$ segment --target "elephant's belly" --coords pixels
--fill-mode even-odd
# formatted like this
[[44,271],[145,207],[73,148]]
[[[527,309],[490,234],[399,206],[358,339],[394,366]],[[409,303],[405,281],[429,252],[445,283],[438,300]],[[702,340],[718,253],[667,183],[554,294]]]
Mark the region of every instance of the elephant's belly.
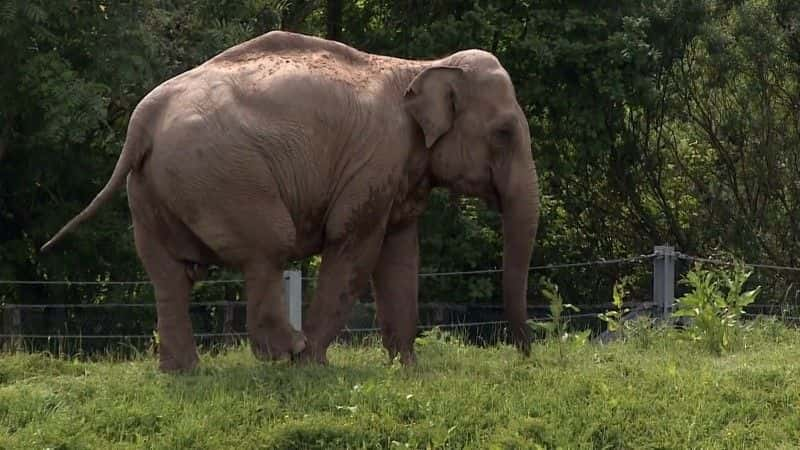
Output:
[[295,230],[295,243],[291,257],[293,259],[300,259],[316,255],[321,253],[324,241],[324,225],[319,221],[314,221],[314,223],[298,221]]
[[322,238],[309,239],[297,242],[292,255],[292,259],[300,259],[316,255],[321,253],[322,249]]

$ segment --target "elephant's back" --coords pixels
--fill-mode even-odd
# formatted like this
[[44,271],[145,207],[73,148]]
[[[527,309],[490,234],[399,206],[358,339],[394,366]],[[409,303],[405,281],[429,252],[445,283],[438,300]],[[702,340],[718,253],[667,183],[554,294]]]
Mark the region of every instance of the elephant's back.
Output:
[[288,56],[320,52],[324,52],[334,55],[348,65],[363,65],[368,64],[376,57],[360,51],[339,42],[327,40],[321,38],[283,31],[271,31],[225,50],[208,61],[206,65],[217,65],[240,64],[248,61],[257,60],[272,56]]
[[365,53],[343,44],[315,37],[279,31],[273,31],[228,49],[199,66],[197,70],[212,74],[225,75],[239,80],[243,90],[268,88],[269,83],[282,81],[286,77],[292,77],[300,81],[313,79],[321,83],[330,83],[356,90],[369,90],[379,86],[387,73],[403,61],[395,58]]
[[209,117],[214,111],[234,116],[249,109],[255,114],[280,116],[280,119],[306,119],[309,112],[322,110],[329,101],[338,115],[349,104],[357,109],[369,108],[384,91],[388,77],[402,60],[361,52],[338,42],[288,32],[271,32],[225,50],[205,63],[167,80],[148,94],[141,103],[159,104],[166,112],[162,122],[168,125],[175,119],[188,113],[198,113]]

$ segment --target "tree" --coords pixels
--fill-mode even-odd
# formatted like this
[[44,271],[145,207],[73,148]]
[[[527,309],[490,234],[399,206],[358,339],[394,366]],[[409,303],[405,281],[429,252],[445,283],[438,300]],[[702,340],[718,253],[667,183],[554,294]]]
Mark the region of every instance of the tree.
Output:
[[342,32],[342,21],[343,7],[342,0],[328,0],[326,3],[326,10],[325,14],[326,18],[326,38],[333,40],[340,40]]
[[[790,0],[676,0],[595,2],[483,0],[479,1],[300,0],[91,2],[86,0],[0,0],[0,105],[0,279],[131,279],[144,277],[132,247],[128,212],[121,198],[50,256],[38,255],[36,247],[89,200],[104,183],[120,150],[128,117],[138,101],[157,84],[196,65],[224,49],[272,29],[299,31],[340,40],[365,51],[409,58],[436,58],[467,47],[493,51],[511,74],[531,128],[542,193],[542,215],[533,264],[588,260],[650,252],[655,243],[674,242],[685,252],[705,254],[724,249],[747,259],[796,265],[800,233],[800,185],[793,180],[798,172],[800,41],[800,9]],[[423,271],[473,270],[501,266],[500,218],[476,201],[435,191],[422,224]],[[586,302],[608,300],[614,280],[634,269],[614,266],[590,271],[572,270],[551,274],[566,296]],[[497,301],[497,283],[490,277],[425,279],[422,289],[422,301]],[[7,286],[0,288],[3,301],[106,301],[150,294]],[[648,267],[639,267],[633,294],[648,290]],[[297,262],[312,277],[319,259]]]

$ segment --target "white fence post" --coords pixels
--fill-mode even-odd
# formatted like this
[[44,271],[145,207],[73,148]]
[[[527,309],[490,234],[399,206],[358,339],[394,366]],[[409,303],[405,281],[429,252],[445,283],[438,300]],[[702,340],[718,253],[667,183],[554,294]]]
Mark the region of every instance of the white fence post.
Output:
[[657,313],[663,319],[668,319],[672,311],[674,300],[675,266],[676,255],[674,247],[666,245],[654,246],[653,275],[653,299],[657,309]]
[[296,330],[300,331],[302,326],[302,276],[299,270],[284,271],[284,299],[287,303],[287,307],[289,314],[289,319],[290,323]]

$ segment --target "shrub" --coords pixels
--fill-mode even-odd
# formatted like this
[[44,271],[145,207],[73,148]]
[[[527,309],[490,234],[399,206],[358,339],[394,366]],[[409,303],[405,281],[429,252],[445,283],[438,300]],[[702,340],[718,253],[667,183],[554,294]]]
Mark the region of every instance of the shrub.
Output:
[[563,344],[567,343],[578,346],[583,346],[588,342],[589,330],[572,333],[568,332],[569,317],[563,315],[565,309],[571,310],[578,313],[580,309],[569,303],[565,303],[557,285],[547,278],[541,280],[543,285],[542,292],[543,296],[549,301],[550,318],[546,321],[539,321],[529,320],[528,323],[531,328],[543,331],[547,340],[556,342],[560,361],[564,363],[564,351]]
[[706,269],[698,265],[686,274],[681,282],[690,286],[691,290],[677,301],[676,310],[673,314],[674,317],[685,317],[689,319],[687,331],[692,339],[702,343],[712,352],[718,354],[731,349],[733,338],[740,325],[739,320],[746,306],[754,302],[761,290],[760,286],[742,293],[745,284],[753,272],[740,263],[736,263],[730,271],[718,268]]
[[622,321],[623,315],[629,312],[630,308],[624,308],[623,305],[624,298],[627,294],[627,280],[624,279],[614,284],[612,294],[612,303],[615,308],[607,312],[598,314],[599,319],[606,323],[607,329],[610,333],[617,333],[624,334],[624,328],[622,325]]

